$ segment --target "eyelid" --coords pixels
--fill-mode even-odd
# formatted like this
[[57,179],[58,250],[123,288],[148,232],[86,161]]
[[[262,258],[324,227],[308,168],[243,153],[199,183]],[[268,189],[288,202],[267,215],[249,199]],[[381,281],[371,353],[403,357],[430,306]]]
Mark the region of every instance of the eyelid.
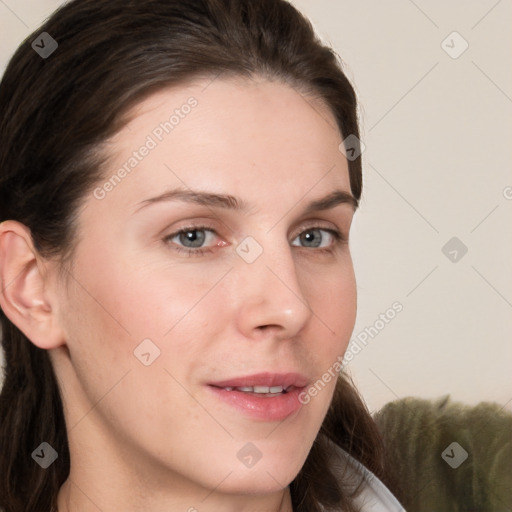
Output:
[[308,229],[321,229],[339,231],[339,229],[332,222],[328,222],[324,220],[314,219],[310,219],[312,220],[308,220],[301,222],[300,226],[293,231],[298,234],[294,236],[296,236],[304,231]]

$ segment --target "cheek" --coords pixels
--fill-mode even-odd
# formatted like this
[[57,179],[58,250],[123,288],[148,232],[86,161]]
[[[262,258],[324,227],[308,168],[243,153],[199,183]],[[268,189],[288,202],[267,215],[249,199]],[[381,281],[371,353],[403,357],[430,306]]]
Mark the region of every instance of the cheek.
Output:
[[314,314],[312,323],[317,326],[318,331],[326,334],[326,341],[322,344],[330,354],[339,355],[347,346],[355,324],[357,305],[357,292],[354,271],[350,255],[347,250],[339,264],[328,266],[315,272],[304,270],[302,279],[304,294]]
[[[138,429],[152,430],[150,424],[167,426],[172,423],[179,425],[193,422],[202,415],[188,394],[190,376],[201,357],[201,337],[211,337],[214,329],[219,329],[212,303],[220,310],[220,300],[202,300],[218,278],[216,271],[207,279],[202,279],[192,272],[185,273],[177,267],[171,269],[127,262],[107,261],[104,256],[101,261],[90,254],[85,265],[77,262],[65,310],[60,315],[66,330],[71,361],[84,397],[92,404],[101,400],[101,406],[96,409],[118,431],[120,423],[135,436]],[[144,346],[144,353],[150,353],[151,364],[145,366],[139,346]],[[169,403],[184,404],[188,406],[175,408],[168,414]],[[91,406],[85,403],[76,420]],[[164,435],[158,432],[157,439]]]
[[94,256],[83,258],[88,262],[79,268],[76,276],[77,288],[76,295],[73,300],[89,316],[90,328],[105,333],[111,333],[118,339],[131,339],[132,343],[148,338],[159,340],[165,337],[191,312],[207,291],[211,289],[217,278],[215,272],[211,272],[209,276],[198,274],[197,269],[184,271],[179,265],[154,264],[138,259],[126,259],[120,258],[112,261],[98,260]]
[[310,415],[316,419],[315,425],[319,428],[329,408],[339,374],[340,363],[349,344],[355,323],[357,308],[357,293],[356,282],[352,262],[348,254],[342,264],[333,266],[324,272],[317,272],[314,276],[308,273],[303,282],[307,291],[308,301],[314,313],[314,317],[311,322],[311,329],[307,338],[308,344],[309,359],[314,362],[318,371],[315,382],[305,391],[301,399],[307,408],[311,408],[314,412]]
[[129,370],[129,380],[135,388],[125,394],[137,402],[139,396],[151,396],[154,390],[166,388],[180,398],[184,392],[166,371],[186,386],[202,358],[205,342],[218,337],[218,332],[227,322],[224,302],[214,286],[226,269],[212,269],[207,275],[199,274],[199,267],[185,271],[181,267],[117,259],[109,262],[104,259],[95,261],[92,254],[86,265],[77,265],[75,281],[69,302],[70,306],[64,315],[67,328],[69,349],[75,370],[83,388],[91,401],[95,401]]

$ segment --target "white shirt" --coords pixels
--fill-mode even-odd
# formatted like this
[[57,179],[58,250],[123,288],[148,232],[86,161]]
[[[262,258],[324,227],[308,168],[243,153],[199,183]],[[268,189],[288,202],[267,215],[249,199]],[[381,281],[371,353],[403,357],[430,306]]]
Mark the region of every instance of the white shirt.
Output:
[[[355,499],[355,503],[361,508],[361,512],[406,512],[405,510],[388,488],[370,471],[337,445],[331,442],[333,449],[333,456],[332,467],[336,475],[350,486],[350,476],[344,468],[351,471],[353,475],[359,476],[363,473],[366,481],[360,495]],[[336,462],[336,457],[342,463]]]

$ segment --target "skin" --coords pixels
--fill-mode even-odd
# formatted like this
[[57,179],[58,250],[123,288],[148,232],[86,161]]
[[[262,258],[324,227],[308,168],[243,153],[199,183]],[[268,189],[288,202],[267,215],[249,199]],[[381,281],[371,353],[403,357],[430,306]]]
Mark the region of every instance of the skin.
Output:
[[[59,493],[59,511],[123,510],[128,511],[291,511],[288,486],[302,467],[328,409],[334,389],[334,379],[306,405],[282,422],[253,419],[217,399],[206,386],[208,382],[262,372],[300,371],[314,383],[345,351],[353,329],[356,313],[356,286],[348,242],[337,243],[325,229],[338,230],[348,239],[354,208],[349,202],[304,216],[306,205],[339,189],[350,194],[347,160],[338,148],[342,139],[328,107],[285,84],[262,79],[232,80],[206,80],[152,94],[135,108],[131,120],[105,147],[111,157],[105,176],[107,180],[172,112],[193,96],[198,103],[131,172],[102,199],[87,195],[78,216],[78,239],[72,267],[61,279],[57,262],[39,257],[26,227],[12,220],[0,225],[1,308],[34,344],[49,351],[62,392],[71,454],[71,474]],[[176,187],[231,195],[248,204],[246,212],[175,201],[161,201],[137,210],[143,201]],[[196,256],[177,251],[187,240],[165,237],[187,227],[207,224],[214,232],[204,231],[207,253]],[[252,263],[247,263],[235,250],[247,236],[253,237],[264,252]],[[146,367],[133,353],[143,339],[151,339],[161,355]],[[250,441],[263,455],[251,469],[242,464],[236,453]],[[319,249],[299,235],[305,231],[322,239]]]

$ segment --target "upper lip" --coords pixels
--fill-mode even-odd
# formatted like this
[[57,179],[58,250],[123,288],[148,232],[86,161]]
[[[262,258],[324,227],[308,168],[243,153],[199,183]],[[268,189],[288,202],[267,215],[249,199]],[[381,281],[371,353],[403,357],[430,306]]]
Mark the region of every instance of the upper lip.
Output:
[[266,386],[270,387],[281,386],[285,389],[293,386],[299,388],[306,386],[309,381],[305,376],[296,372],[276,373],[266,372],[261,373],[237,377],[210,383],[211,386],[224,388],[225,387],[243,387]]

